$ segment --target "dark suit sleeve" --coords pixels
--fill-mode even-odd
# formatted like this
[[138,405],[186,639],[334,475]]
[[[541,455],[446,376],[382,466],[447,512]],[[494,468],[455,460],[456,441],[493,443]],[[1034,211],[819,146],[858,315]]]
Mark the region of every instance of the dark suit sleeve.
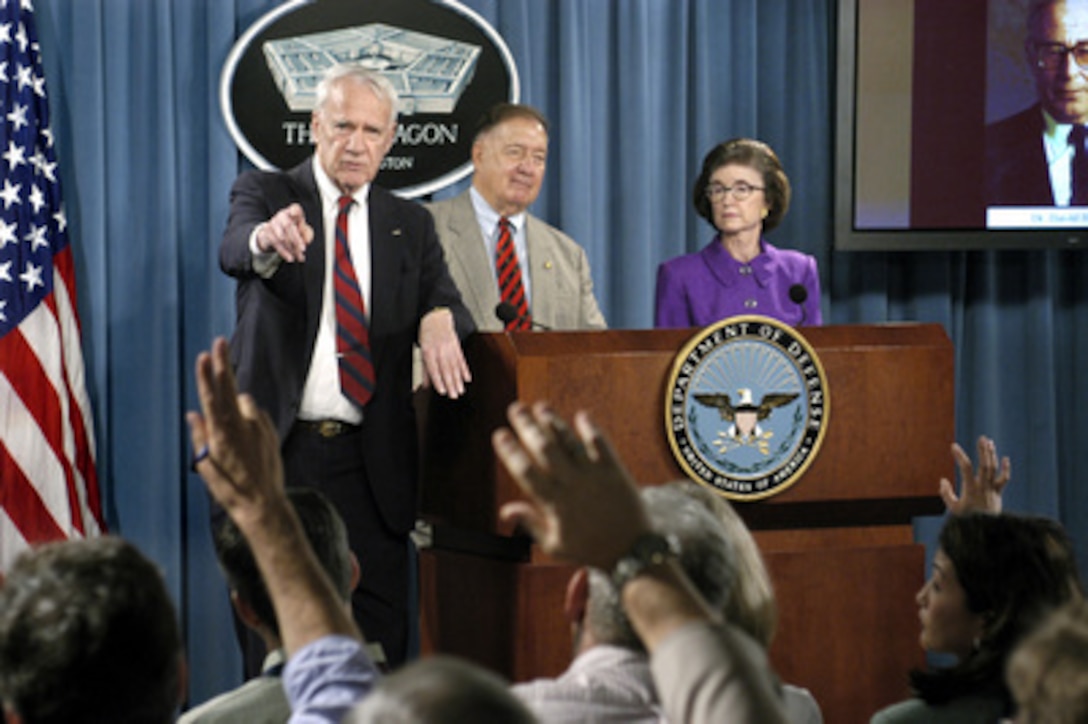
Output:
[[430,213],[417,203],[399,199],[379,187],[371,187],[370,200],[372,271],[372,295],[371,342],[376,374],[375,393],[365,412],[362,435],[368,476],[377,504],[390,530],[406,534],[414,524],[417,505],[418,458],[417,429],[412,393],[412,351],[421,318],[436,307],[448,307],[453,314],[458,333],[466,335],[473,330],[472,320],[449,273]]
[[253,172],[247,172],[238,177],[232,187],[230,197],[230,211],[226,228],[220,245],[219,256],[220,267],[226,274],[236,277],[244,277],[253,275],[252,256],[249,247],[249,239],[255,227],[269,219],[275,213],[269,211],[269,205],[260,186],[257,174]]
[[987,206],[1053,206],[1054,201],[1043,141],[1045,123],[1041,108],[1037,103],[1031,108],[985,127],[985,190]]
[[[288,173],[251,171],[240,175],[232,187],[230,215],[220,245],[220,265],[223,271],[236,279],[236,322],[231,341],[231,357],[241,389],[253,395],[259,406],[271,414],[281,435],[285,437],[295,419],[300,393],[306,377],[316,332],[324,265],[316,186],[306,200],[309,161]],[[315,243],[303,264],[279,264],[271,276],[261,277],[254,272],[248,239],[256,225],[268,220],[276,211],[296,201],[302,206],[309,222],[315,228]]]
[[239,176],[232,187],[230,197],[230,210],[226,228],[220,244],[219,257],[220,267],[226,274],[238,278],[254,277],[253,257],[249,247],[249,239],[256,226],[269,220],[280,210],[294,203],[302,205],[308,221],[315,230],[315,234],[321,229],[318,220],[310,217],[319,212],[316,187],[307,190],[302,176],[309,168],[300,166],[288,173],[273,173],[258,171],[247,171]]

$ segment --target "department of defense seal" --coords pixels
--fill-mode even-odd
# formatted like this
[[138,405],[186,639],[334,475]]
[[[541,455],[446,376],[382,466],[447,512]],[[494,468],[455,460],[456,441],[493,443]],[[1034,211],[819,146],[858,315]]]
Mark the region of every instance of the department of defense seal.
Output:
[[680,350],[667,381],[665,405],[666,428],[670,446],[681,468],[694,480],[710,487],[728,499],[757,500],[780,493],[796,482],[814,459],[826,433],[829,417],[829,400],[825,372],[813,348],[796,329],[768,317],[752,315],[729,318],[701,330]]

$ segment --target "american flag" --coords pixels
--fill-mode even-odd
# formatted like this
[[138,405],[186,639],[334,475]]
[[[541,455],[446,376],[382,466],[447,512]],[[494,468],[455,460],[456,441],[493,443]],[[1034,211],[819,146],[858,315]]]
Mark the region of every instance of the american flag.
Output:
[[62,203],[42,65],[31,0],[0,0],[0,184],[0,572],[7,570],[16,555],[31,544],[47,540],[92,536],[104,531],[95,466],[95,448],[90,405],[85,390],[73,260]]

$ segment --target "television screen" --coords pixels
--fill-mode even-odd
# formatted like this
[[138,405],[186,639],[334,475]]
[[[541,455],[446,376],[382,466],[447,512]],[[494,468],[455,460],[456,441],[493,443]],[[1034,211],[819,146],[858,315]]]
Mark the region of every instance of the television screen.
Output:
[[[894,250],[1064,247],[1077,248],[1088,242],[1088,140],[1081,140],[1082,152],[1076,154],[1074,126],[1088,120],[1088,5],[1060,4],[1039,10],[1029,23],[1029,0],[839,0],[838,9],[835,243],[839,250]],[[1084,164],[1083,201],[1076,190],[1077,165]]]

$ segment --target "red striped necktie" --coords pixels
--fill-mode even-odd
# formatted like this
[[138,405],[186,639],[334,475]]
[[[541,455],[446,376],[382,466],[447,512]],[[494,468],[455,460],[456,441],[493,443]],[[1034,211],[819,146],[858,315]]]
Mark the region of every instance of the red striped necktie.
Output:
[[522,280],[521,270],[512,236],[512,228],[508,218],[502,216],[499,221],[499,236],[496,249],[496,269],[501,301],[511,305],[517,312],[518,316],[506,324],[505,331],[518,331],[531,329],[531,324],[528,304]]
[[361,408],[365,406],[372,396],[375,380],[375,375],[371,354],[365,306],[352,262],[348,240],[348,213],[355,199],[346,195],[340,197],[335,236],[334,291],[337,323],[336,344],[341,390],[345,396]]

